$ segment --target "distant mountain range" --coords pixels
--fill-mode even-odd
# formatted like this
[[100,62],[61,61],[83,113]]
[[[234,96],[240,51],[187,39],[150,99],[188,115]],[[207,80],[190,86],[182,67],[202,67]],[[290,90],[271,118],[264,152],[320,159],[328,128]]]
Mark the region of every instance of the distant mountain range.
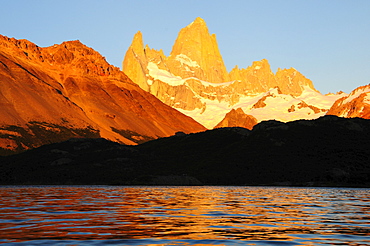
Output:
[[208,129],[226,127],[241,127],[252,129],[257,124],[267,120],[274,120],[286,122],[302,119],[316,119],[325,115],[336,115],[342,117],[370,119],[370,85],[359,87],[348,95],[340,92],[336,94],[323,95],[315,89],[311,81],[293,68],[279,70],[273,74],[267,60],[256,61],[249,67],[241,69],[236,66],[228,73],[218,48],[216,36],[209,33],[204,19],[198,18],[181,30],[169,56],[165,56],[163,52],[144,46],[141,32],[137,32],[125,56],[122,70],[107,63],[105,59],[97,52],[78,41],[70,41],[48,47],[42,48],[29,41],[0,36],[0,155],[9,155],[44,145],[63,141],[73,138],[103,138],[123,144],[135,145],[159,138],[172,136],[179,132],[188,133],[202,132]]
[[[136,83],[143,89],[154,95],[168,105],[191,117],[206,127],[211,129],[219,124],[231,110],[241,109],[248,117],[253,116],[259,122],[272,119],[286,122],[299,119],[314,119],[326,114],[336,100],[348,96],[344,93],[323,95],[315,89],[313,83],[294,68],[280,69],[275,73],[273,73],[267,60],[256,61],[249,67],[241,69],[237,66],[228,73],[225,66],[216,41],[216,36],[209,34],[207,26],[203,19],[197,18],[196,20],[181,30],[168,57],[164,55],[163,51],[151,49],[148,45],[144,46],[141,32],[136,33],[131,44],[126,53],[122,66],[123,71]],[[227,126],[223,120],[222,126]]]

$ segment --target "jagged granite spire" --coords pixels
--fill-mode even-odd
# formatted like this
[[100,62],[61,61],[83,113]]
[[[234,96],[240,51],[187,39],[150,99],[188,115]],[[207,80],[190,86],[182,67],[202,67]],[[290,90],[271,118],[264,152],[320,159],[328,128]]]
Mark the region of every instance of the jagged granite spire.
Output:
[[[170,55],[168,59],[168,63],[171,67],[171,72],[182,77],[190,77],[194,76],[202,80],[215,83],[219,83],[229,81],[229,77],[222,57],[219,50],[215,34],[211,35],[205,22],[202,18],[197,17],[193,22],[180,31],[174,44]],[[192,62],[193,66],[190,66],[186,69],[181,68],[177,65],[184,64],[190,64],[185,61]]]
[[139,30],[135,35],[130,46],[125,55],[122,65],[122,70],[126,75],[143,89],[146,91],[149,91],[149,87],[146,81],[147,81],[146,75],[147,59],[144,50],[144,46],[143,41],[142,34]]

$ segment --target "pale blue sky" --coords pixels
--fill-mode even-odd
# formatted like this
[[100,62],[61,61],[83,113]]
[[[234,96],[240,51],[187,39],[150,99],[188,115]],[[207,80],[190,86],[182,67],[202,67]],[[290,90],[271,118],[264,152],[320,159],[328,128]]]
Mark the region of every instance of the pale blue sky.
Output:
[[77,39],[96,50],[106,57],[108,62],[119,67],[135,33],[140,30],[143,34],[144,43],[155,49],[163,49],[166,55],[169,54],[179,31],[199,16],[205,20],[211,33],[215,33],[223,59],[229,71],[237,64],[241,69],[250,66],[255,60],[268,59],[274,73],[279,68],[294,67],[313,82],[316,88],[324,93],[342,90],[348,93],[356,87],[370,83],[370,0],[239,0],[211,0],[162,1],[156,0],[147,1],[91,0],[0,0],[0,34],[19,39],[27,39],[42,47],[60,43],[64,41]]

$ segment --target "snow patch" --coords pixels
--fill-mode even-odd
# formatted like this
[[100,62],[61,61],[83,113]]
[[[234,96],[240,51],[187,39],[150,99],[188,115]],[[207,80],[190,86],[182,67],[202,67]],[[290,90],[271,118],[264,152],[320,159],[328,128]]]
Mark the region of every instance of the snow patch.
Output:
[[[220,122],[231,109],[241,108],[245,113],[253,116],[260,122],[266,120],[277,120],[285,122],[301,119],[315,119],[326,114],[327,111],[338,98],[345,96],[346,95],[335,95],[325,96],[307,86],[299,97],[295,97],[291,95],[279,94],[277,88],[273,88],[268,91],[267,92],[252,96],[241,96],[237,104],[230,106],[229,102],[200,98],[202,103],[206,105],[205,110],[201,109],[197,109],[190,111],[177,108],[178,110],[186,115],[191,117],[209,129],[211,129]],[[315,113],[310,107],[300,107],[302,101],[317,108],[325,110]],[[266,97],[264,100],[265,106],[261,108],[253,108],[253,105],[259,101],[262,97]],[[294,111],[290,112],[288,111],[292,106],[294,104]]]
[[341,115],[337,115],[340,117],[347,117],[348,115],[349,109],[347,109],[343,110],[340,114]]
[[154,62],[149,62],[147,67],[149,72],[149,76],[150,76],[155,80],[159,80],[168,84],[172,86],[177,86],[182,85],[187,81],[178,76],[176,76],[169,72],[158,68],[157,64],[153,63]]
[[239,102],[239,103],[231,107],[230,108],[229,102],[223,101],[213,100],[201,98],[201,102],[206,105],[206,107],[203,113],[203,109],[197,109],[190,111],[176,108],[181,112],[197,121],[207,128],[211,129],[217,125],[225,116],[231,109],[241,107],[246,107],[252,104],[252,105],[259,100],[254,97],[243,97]]
[[364,112],[365,107],[363,105],[359,111],[360,112]]
[[[201,85],[207,86],[205,87],[211,86],[213,87],[228,86],[234,83],[235,82],[237,81],[226,82],[220,83],[215,83],[204,81],[197,79],[198,80],[203,84]],[[195,79],[197,78],[193,78],[191,79]]]
[[192,67],[196,68],[200,67],[196,61],[191,60],[191,58],[190,58],[184,54],[180,54],[175,57],[175,60],[179,61],[181,64],[182,65],[187,65],[188,67]]
[[[174,107],[181,112],[199,122],[207,128],[211,129],[221,121],[230,110],[240,108],[247,114],[254,116],[258,121],[269,120],[273,119],[285,122],[301,119],[315,119],[326,114],[326,113],[337,99],[347,96],[345,93],[337,95],[323,95],[307,86],[303,86],[303,93],[299,96],[295,97],[291,95],[279,94],[278,88],[271,88],[269,91],[255,95],[240,95],[239,102],[231,106],[229,100],[223,100],[203,98],[192,90],[196,97],[200,99],[205,108],[192,110],[185,110],[178,108],[179,104],[175,102]],[[153,82],[152,80],[159,80],[172,86],[184,85],[191,89],[188,85],[190,79],[196,83],[201,83],[203,87],[213,86],[211,87],[228,86],[238,81],[225,82],[223,83],[213,83],[200,80],[194,77],[184,79],[158,67],[154,62],[149,62],[147,67],[151,78],[147,81],[150,86]],[[302,102],[320,109],[324,109],[315,114],[314,110],[308,107],[300,107]],[[264,97],[264,102],[266,105],[260,108],[253,108],[254,104]],[[183,62],[187,62],[194,66],[196,65],[189,60],[185,56],[179,55]],[[213,92],[206,95],[210,96],[217,96]],[[292,108],[294,104],[294,111],[288,110]],[[366,100],[370,101],[370,94]],[[176,98],[171,97],[171,101]],[[350,96],[354,97],[355,95]]]
[[370,93],[368,94],[364,97],[364,101],[363,102],[367,104],[370,104]]
[[367,87],[355,90],[349,94],[349,96],[344,100],[342,104],[345,104],[360,96],[361,94],[365,93],[369,93],[370,91],[370,86],[367,86]]
[[326,109],[330,109],[334,102],[340,98],[347,96],[346,92],[338,95],[338,94],[323,95],[320,93],[314,90],[308,86],[303,86],[303,91],[301,95],[295,98],[304,101],[308,104],[319,108]]
[[[197,81],[206,87],[210,86],[214,87],[227,86],[237,81],[226,82],[220,83],[215,83],[199,80],[199,79],[195,77],[191,77],[187,78],[184,79],[179,76],[175,76],[175,75],[165,70],[158,68],[157,64],[153,63],[154,62],[149,62],[147,68],[149,72],[147,76],[149,75],[151,77],[155,80],[159,80],[172,86],[176,86],[183,85],[189,80],[193,80]],[[149,85],[152,85],[153,81],[154,80],[148,79],[147,81]]]

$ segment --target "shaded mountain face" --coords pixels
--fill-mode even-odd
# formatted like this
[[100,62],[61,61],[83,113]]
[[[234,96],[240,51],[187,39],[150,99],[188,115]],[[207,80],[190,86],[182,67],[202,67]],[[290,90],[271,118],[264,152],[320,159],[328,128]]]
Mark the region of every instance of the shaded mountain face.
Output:
[[[209,33],[207,26],[203,19],[198,18],[180,31],[169,56],[165,56],[162,50],[157,51],[144,44],[141,32],[136,33],[131,44],[126,53],[122,66],[123,71],[136,83],[142,88],[154,95],[163,102],[191,117],[208,128],[212,128],[216,125],[233,109],[242,108],[244,112],[255,117],[259,122],[264,120],[275,119],[283,121],[289,121],[299,119],[312,119],[325,115],[335,100],[344,95],[323,95],[314,88],[313,83],[294,68],[278,69],[277,73],[272,73],[268,60],[255,61],[251,66],[241,69],[237,66],[228,73],[219,50],[215,35]],[[256,102],[266,97],[269,92],[277,87],[280,93],[275,97],[268,97],[264,107],[252,108]]]
[[302,120],[285,123],[272,120],[259,123],[252,130],[236,127],[220,128],[193,134],[178,134],[170,137],[158,139],[134,146],[127,146],[101,139],[72,139],[65,142],[47,145],[15,155],[0,158],[0,184],[113,184],[130,185],[134,184],[147,185],[199,185],[289,185],[312,186],[345,186],[370,187],[370,165],[369,158],[370,120],[358,118],[342,118],[334,116],[326,116],[313,120]]
[[368,85],[359,87],[352,91],[348,96],[338,99],[333,105],[330,109],[327,114],[330,115],[336,115],[342,117],[350,118],[357,117],[368,119],[370,119],[370,84]]
[[134,83],[118,68],[108,64],[104,58],[99,53],[77,41],[71,41],[45,48],[41,48],[26,40],[20,40],[0,36],[0,148],[5,154],[39,146],[48,143],[65,140],[71,137],[101,137],[127,144],[134,144],[156,138],[172,135],[178,131],[188,132],[195,132],[204,130],[203,126],[193,120],[161,102],[155,97],[149,93],[144,91]]

